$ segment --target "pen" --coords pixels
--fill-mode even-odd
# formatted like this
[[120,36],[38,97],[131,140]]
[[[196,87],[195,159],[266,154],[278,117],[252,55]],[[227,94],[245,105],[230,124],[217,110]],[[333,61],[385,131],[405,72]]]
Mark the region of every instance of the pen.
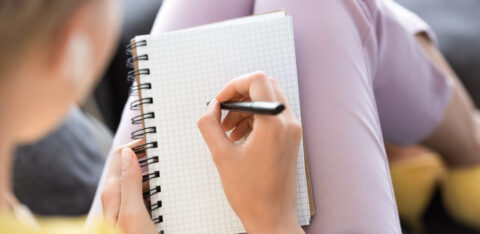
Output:
[[[282,112],[285,108],[284,104],[277,102],[271,102],[258,101],[254,102],[221,102],[220,105],[221,109],[232,111],[244,112],[256,114],[271,115],[276,115]],[[207,106],[209,103],[211,102],[207,102]]]

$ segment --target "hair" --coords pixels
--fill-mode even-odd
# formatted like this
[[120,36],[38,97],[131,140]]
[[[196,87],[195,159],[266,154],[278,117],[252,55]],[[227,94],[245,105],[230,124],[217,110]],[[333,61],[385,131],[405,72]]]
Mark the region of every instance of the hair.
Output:
[[26,54],[41,43],[44,43],[62,24],[69,15],[83,3],[88,0],[0,0],[0,82],[5,72],[17,63],[23,59]]

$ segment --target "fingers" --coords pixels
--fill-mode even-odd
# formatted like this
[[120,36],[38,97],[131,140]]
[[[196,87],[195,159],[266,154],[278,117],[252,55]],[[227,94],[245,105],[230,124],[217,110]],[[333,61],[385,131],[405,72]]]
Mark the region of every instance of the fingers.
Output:
[[121,152],[121,166],[122,170],[121,183],[121,209],[132,207],[136,205],[143,205],[142,186],[142,181],[141,170],[138,162],[136,156],[130,148],[124,147]]
[[207,112],[199,122],[199,128],[202,124],[201,130],[213,156],[217,155],[213,152],[224,146],[229,144],[216,144],[218,139],[223,140],[227,138],[223,132],[234,129],[230,135],[230,139],[234,143],[252,131],[252,138],[265,138],[285,130],[287,132],[294,132],[288,136],[295,135],[295,139],[300,138],[296,136],[301,134],[301,128],[296,118],[289,105],[285,94],[275,79],[269,77],[261,72],[256,72],[251,74],[235,78],[226,84],[224,88],[217,94],[216,98],[219,102],[235,100],[249,99],[252,101],[277,101],[281,102],[286,106],[286,110],[282,114],[274,116],[256,115],[234,112],[230,112],[221,124],[223,131],[218,128],[221,117],[221,113],[217,104],[214,111]]
[[262,72],[256,72],[251,74],[239,77],[236,78],[227,83],[225,87],[217,94],[216,99],[221,102],[237,99],[243,97],[249,98],[253,101],[276,101],[274,90],[272,84],[269,79],[267,75]]
[[135,153],[128,147],[124,147],[121,151],[121,171],[120,189],[121,195],[120,208],[118,216],[117,224],[123,231],[123,233],[158,233],[153,223],[145,206],[142,193],[142,178],[140,166]]
[[[118,179],[121,175],[121,164],[120,160],[121,150],[125,147],[132,148],[138,145],[144,144],[145,143],[145,139],[140,139],[131,142],[116,149],[112,154],[111,159],[109,163],[109,166],[107,174],[107,178],[118,177]],[[136,155],[138,159],[145,157],[144,153]]]
[[292,141],[296,141],[299,142],[301,138],[302,134],[302,127],[299,121],[296,117],[288,102],[286,94],[275,79],[272,79],[272,83],[274,87],[275,92],[277,99],[285,105],[286,109],[282,113],[285,117],[287,121],[287,125],[288,131],[291,137],[292,137]]
[[104,186],[101,196],[104,217],[114,223],[117,221],[119,211],[120,207],[120,179],[116,178],[106,179]]
[[278,83],[276,79],[271,78],[270,80],[274,89],[275,94],[278,101],[282,103],[283,103],[288,109],[289,105],[286,95],[283,90]]
[[287,97],[285,93],[276,80],[272,78],[271,80],[277,100],[285,105],[286,109],[284,110],[282,114],[284,114],[287,118],[291,120],[294,119],[296,120],[295,114],[293,112],[288,102]]
[[231,132],[230,137],[229,135],[231,141],[235,142],[241,139],[242,138],[252,130],[253,122],[253,116],[252,116],[245,118],[242,120],[237,124],[236,123],[235,129]]
[[222,154],[217,152],[223,152],[225,148],[231,147],[232,143],[228,138],[225,133],[221,125],[221,114],[220,105],[218,101],[214,99],[210,103],[207,112],[199,119],[197,124],[201,133],[209,148],[212,154],[214,161],[217,162],[218,156]]
[[[135,140],[127,144],[120,148],[120,149],[124,147],[127,147],[132,149],[136,146],[141,145],[146,143],[146,141],[143,137],[142,139]],[[144,153],[146,152],[136,153],[137,159],[142,159],[140,158],[146,157],[146,153]]]
[[[116,150],[112,154],[111,159],[108,166],[109,166],[106,178],[104,187],[101,195],[101,199],[105,217],[113,221],[117,220],[120,208],[121,196],[121,178],[122,174],[121,165],[121,150],[125,147],[132,148],[137,145],[144,144],[146,140],[142,139],[140,140],[133,141]],[[136,158],[143,156],[141,155],[137,155]]]
[[224,131],[229,131],[232,129],[244,119],[248,117],[250,117],[253,115],[250,113],[238,112],[230,111],[224,119],[222,123],[222,128],[223,126]]
[[[275,93],[274,87],[271,80],[265,73],[261,72],[256,72],[251,74],[243,76],[238,77],[234,79],[227,83],[225,87],[218,93],[216,97],[219,102],[227,101],[241,97],[248,98],[252,101],[277,101]],[[260,127],[261,128],[265,128],[267,124],[272,121],[277,121],[282,116],[274,116],[254,115],[255,120],[254,123],[254,128]]]

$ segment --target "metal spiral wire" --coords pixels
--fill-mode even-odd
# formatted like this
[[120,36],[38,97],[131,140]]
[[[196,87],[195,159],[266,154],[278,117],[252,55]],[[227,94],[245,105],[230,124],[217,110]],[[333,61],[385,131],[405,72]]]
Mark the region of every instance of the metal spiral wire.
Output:
[[[142,93],[141,90],[147,90],[152,89],[152,84],[149,82],[140,83],[140,79],[136,79],[141,75],[143,81],[150,73],[150,68],[144,68],[140,69],[135,65],[139,61],[148,61],[149,57],[148,54],[139,55],[135,55],[134,50],[139,47],[147,46],[147,40],[142,40],[138,41],[132,40],[130,44],[126,48],[127,55],[132,57],[127,59],[126,66],[133,69],[127,73],[127,80],[130,82],[136,81],[134,85],[132,85],[129,91],[132,96]],[[131,118],[131,124],[144,124],[144,120],[149,119],[155,119],[155,113],[151,112],[143,113],[143,107],[146,105],[150,105],[154,103],[153,97],[142,97],[130,103],[130,110],[142,110],[142,113]],[[130,134],[132,139],[142,139],[148,134],[155,134],[157,131],[155,126],[145,126],[142,128],[134,131]],[[157,141],[149,142],[133,147],[132,150],[137,154],[144,153],[148,149],[158,148]],[[150,156],[139,161],[141,167],[148,167],[148,166],[159,162],[158,156]],[[160,177],[160,171],[150,171],[142,176],[142,181],[145,182]],[[143,197],[146,199],[161,192],[161,186],[159,185],[143,193]],[[153,204],[148,207],[152,211],[162,207],[162,201],[158,200]],[[163,222],[163,216],[151,217],[155,224]],[[164,231],[160,229],[159,233],[164,233]]]

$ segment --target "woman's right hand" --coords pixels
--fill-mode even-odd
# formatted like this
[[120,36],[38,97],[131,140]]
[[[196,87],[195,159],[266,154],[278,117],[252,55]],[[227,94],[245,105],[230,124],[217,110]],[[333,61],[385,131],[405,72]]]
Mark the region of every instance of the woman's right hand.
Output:
[[[297,218],[297,155],[302,132],[301,126],[288,105],[285,95],[275,80],[260,72],[251,74],[231,80],[217,95],[215,100],[211,101],[207,111],[198,122],[199,128],[210,150],[220,175],[224,191],[231,206],[242,221],[248,233],[303,233]],[[236,112],[229,112],[225,119],[221,123],[221,112],[219,102],[229,101],[244,100],[281,102],[287,107],[282,113],[274,116],[268,115],[255,115]],[[233,129],[229,137],[224,133]],[[238,140],[245,137],[244,141],[238,143]]]

